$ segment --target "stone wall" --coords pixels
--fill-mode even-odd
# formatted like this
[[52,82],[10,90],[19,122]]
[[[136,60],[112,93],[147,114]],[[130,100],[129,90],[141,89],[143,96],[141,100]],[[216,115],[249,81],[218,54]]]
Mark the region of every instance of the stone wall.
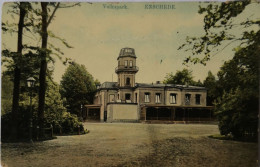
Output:
[[136,104],[108,104],[107,107],[107,122],[138,122],[140,118],[139,117],[138,105]]

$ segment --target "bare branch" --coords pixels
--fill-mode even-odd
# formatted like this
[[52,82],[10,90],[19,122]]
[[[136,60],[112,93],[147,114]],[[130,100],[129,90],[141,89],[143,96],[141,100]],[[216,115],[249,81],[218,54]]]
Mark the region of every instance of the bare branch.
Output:
[[213,57],[222,51],[231,44],[236,41],[240,40],[241,39],[237,39],[233,40],[223,47],[223,48],[213,55],[211,56]]
[[[76,6],[79,6],[80,4],[81,3],[76,3],[72,5],[67,5],[61,6],[58,8],[68,8]],[[91,2],[90,4],[92,4]]]
[[59,7],[60,3],[59,1],[55,8],[52,14],[47,22],[47,28],[53,18],[55,13]]

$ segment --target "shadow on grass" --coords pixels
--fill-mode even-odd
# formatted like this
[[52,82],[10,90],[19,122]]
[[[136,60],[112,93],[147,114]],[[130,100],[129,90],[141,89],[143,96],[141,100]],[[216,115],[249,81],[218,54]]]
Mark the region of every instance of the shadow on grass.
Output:
[[233,141],[246,142],[257,143],[257,139],[253,138],[248,138],[250,137],[244,138],[234,138],[234,137],[230,135],[224,136],[226,135],[215,134],[213,135],[207,136],[210,138],[220,140],[226,140]]
[[[33,142],[41,142],[49,140],[57,139],[57,136],[69,136],[84,135],[88,134],[90,131],[88,130],[83,131],[85,132],[78,134],[79,133],[74,133],[58,134],[54,134],[54,136],[50,137],[52,136],[46,136],[42,138],[37,139],[35,138],[34,137]],[[23,138],[17,139],[15,140],[6,138],[2,138],[1,141],[3,143],[31,143],[31,141],[27,138]]]
[[7,139],[5,138],[0,141],[3,143],[25,143],[40,142],[50,140],[57,139],[57,137],[56,136],[50,137],[39,138],[37,141],[35,137],[32,141],[26,138],[22,138],[14,140],[15,139]]
[[71,133],[59,134],[55,134],[55,136],[70,136],[81,135],[85,135],[91,132],[88,130],[84,130],[86,131],[82,132],[79,134],[75,132],[76,133]]

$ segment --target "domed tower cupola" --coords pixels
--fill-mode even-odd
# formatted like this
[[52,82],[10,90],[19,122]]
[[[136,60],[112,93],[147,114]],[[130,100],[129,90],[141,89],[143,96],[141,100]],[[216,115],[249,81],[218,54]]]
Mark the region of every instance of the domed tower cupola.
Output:
[[115,71],[118,75],[118,83],[119,87],[134,87],[135,85],[135,75],[138,71],[139,70],[137,66],[136,65],[136,59],[135,50],[132,48],[122,48],[117,59],[118,61],[118,65],[115,70]]

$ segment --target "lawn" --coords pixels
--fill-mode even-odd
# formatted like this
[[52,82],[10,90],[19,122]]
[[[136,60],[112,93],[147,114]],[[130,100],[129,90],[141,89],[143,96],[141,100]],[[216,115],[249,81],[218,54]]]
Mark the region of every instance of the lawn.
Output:
[[47,167],[60,166],[64,167],[79,166],[152,166],[170,167],[173,166],[182,167],[186,166],[194,167],[198,166],[212,167],[228,167],[232,166],[237,167],[250,167],[257,166],[257,161],[258,147],[257,143],[252,143],[214,139],[207,136],[219,133],[217,125],[193,124],[152,124],[130,123],[85,123],[85,127],[91,132],[85,135],[63,136],[58,136],[57,139],[41,142],[36,142],[32,144],[28,143],[2,143],[2,166],[15,167],[25,167],[32,166]]

